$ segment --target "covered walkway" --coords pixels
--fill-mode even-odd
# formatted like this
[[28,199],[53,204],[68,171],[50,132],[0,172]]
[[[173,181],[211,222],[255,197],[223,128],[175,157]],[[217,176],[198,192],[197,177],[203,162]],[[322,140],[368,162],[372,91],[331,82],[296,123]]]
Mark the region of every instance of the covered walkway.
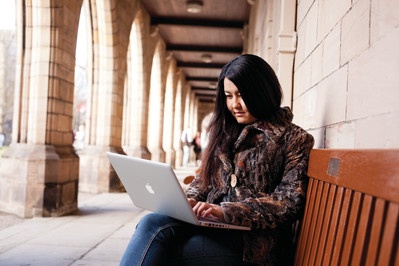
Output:
[[[27,265],[50,265],[54,266],[75,265],[92,265],[101,266],[118,265],[122,255],[134,230],[136,224],[145,211],[133,205],[127,193],[103,193],[97,194],[79,193],[78,210],[72,214],[60,217],[46,218],[39,217],[30,219],[15,219],[16,224],[0,230],[0,265],[4,266]],[[185,168],[177,168],[176,173],[180,180],[194,171],[194,167],[189,166]]]
[[[158,1],[126,0],[27,1],[15,0],[16,15],[15,46],[9,46],[11,33],[0,29],[0,60],[14,54],[13,60],[0,61],[0,133],[5,132],[7,149],[0,157],[0,211],[19,216],[15,225],[0,229],[0,265],[116,265],[136,222],[142,213],[131,204],[123,189],[105,154],[109,151],[166,162],[178,167],[182,164],[181,133],[190,126],[193,134],[202,129],[202,122],[213,110],[214,102],[200,102],[198,82],[206,83],[209,91],[215,92],[215,80],[204,75],[186,73],[184,69],[202,66],[207,73],[210,68],[220,71],[221,62],[215,55],[213,63],[193,63],[194,58],[203,58],[205,47],[220,54],[217,42],[201,46],[186,43],[196,50],[196,57],[181,61],[181,43],[172,44],[162,34],[166,15],[172,17],[173,13],[166,13],[162,20],[142,3]],[[238,29],[242,52],[259,55],[271,65],[280,80],[284,95],[283,105],[291,107],[294,114],[294,123],[302,127],[315,137],[315,148],[354,149],[397,149],[399,145],[399,84],[399,9],[398,0],[329,1],[325,0],[236,0],[249,6],[248,20]],[[208,4],[233,2],[204,0],[204,12],[191,15],[197,25],[214,27],[222,12],[231,15],[231,8],[211,8]],[[86,105],[81,105],[77,95],[80,76],[87,90]],[[170,9],[181,8],[180,1],[159,1]],[[223,27],[217,39],[230,42],[224,35],[232,29]],[[87,56],[85,66],[79,65],[78,51]],[[79,147],[73,146],[79,132],[85,139]],[[213,41],[206,30],[200,41]],[[87,36],[86,45],[79,46],[79,36]],[[60,216],[56,218],[40,218],[43,216]],[[81,35],[78,28],[88,30]],[[15,47],[12,54],[7,47]]]

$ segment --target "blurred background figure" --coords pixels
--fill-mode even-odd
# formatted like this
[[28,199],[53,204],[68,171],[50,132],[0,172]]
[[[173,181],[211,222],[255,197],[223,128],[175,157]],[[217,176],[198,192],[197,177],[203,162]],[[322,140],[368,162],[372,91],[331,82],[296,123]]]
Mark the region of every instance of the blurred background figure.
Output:
[[196,134],[195,138],[193,139],[192,144],[194,146],[195,158],[195,165],[198,166],[201,161],[201,150],[202,152],[201,143],[201,133],[198,131]]
[[203,129],[201,133],[201,149],[203,152],[206,148],[208,144],[208,133],[206,129]]
[[182,161],[183,166],[187,166],[188,162],[189,162],[190,152],[190,148],[192,141],[191,132],[190,128],[186,128],[182,133],[181,139],[183,147],[183,163]]
[[85,131],[85,127],[84,124],[81,124],[76,132],[75,131],[74,141],[73,145],[76,150],[80,150],[84,148]]

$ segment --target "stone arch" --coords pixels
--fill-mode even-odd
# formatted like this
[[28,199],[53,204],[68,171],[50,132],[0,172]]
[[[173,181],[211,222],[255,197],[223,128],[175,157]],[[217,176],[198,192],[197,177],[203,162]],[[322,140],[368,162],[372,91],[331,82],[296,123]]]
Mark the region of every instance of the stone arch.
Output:
[[145,56],[146,52],[145,37],[145,26],[144,19],[141,9],[136,14],[136,15],[132,25],[130,36],[130,40],[128,52],[127,67],[127,71],[125,85],[123,119],[124,123],[123,128],[123,150],[129,155],[143,158],[150,159],[151,155],[147,147],[148,102],[149,96],[148,89],[149,85],[147,72],[148,66]]
[[[128,46],[128,38],[136,6],[128,1],[112,1],[90,1],[92,23],[93,47],[93,84],[89,99],[87,121],[86,125],[87,145],[79,154],[80,158],[80,171],[82,178],[80,184],[80,189],[89,192],[96,192],[123,191],[124,189],[120,181],[109,162],[105,152],[110,151],[120,153],[124,153],[122,149],[122,131],[124,84],[126,72],[126,61]],[[119,16],[127,10],[123,8],[128,8],[133,12],[126,16]]]
[[198,123],[198,112],[199,100],[200,99],[196,98],[195,93],[194,91],[191,91],[190,106],[190,122],[192,126],[193,130],[193,138],[199,129],[200,125]]
[[165,73],[166,71],[162,68],[165,66],[164,57],[165,51],[164,42],[158,41],[155,47],[153,60],[152,62],[151,75],[150,96],[149,101],[148,146],[152,156],[151,157],[152,160],[163,162],[165,161],[165,152],[162,147],[163,122],[163,118],[165,90]]
[[175,98],[174,116],[173,120],[174,120],[173,146],[175,153],[175,167],[182,166],[182,151],[181,136],[183,129],[183,110],[184,104],[183,100],[184,84],[184,77],[181,70],[176,73],[177,77],[176,93]]
[[90,17],[90,4],[88,0],[84,0],[80,13],[78,30],[76,47],[75,64],[74,95],[74,102],[73,107],[74,111],[73,116],[74,144],[73,145],[75,149],[79,154],[79,150],[83,149],[85,145],[86,133],[86,115],[89,91],[91,93],[92,79],[92,60],[93,62],[92,53],[92,27]]
[[121,112],[122,106],[121,101],[123,97],[122,92],[123,88],[118,82],[119,51],[117,49],[118,41],[118,35],[113,33],[117,32],[118,26],[117,13],[115,12],[116,6],[116,1],[96,1],[97,8],[98,38],[98,55],[94,56],[98,59],[98,69],[95,70],[98,76],[98,82],[95,87],[93,93],[94,99],[97,103],[97,108],[93,111],[97,114],[91,118],[96,125],[92,130],[95,135],[93,144],[104,149],[108,149],[112,147],[118,149],[121,145],[121,134],[112,133],[111,130],[121,132],[122,122]]
[[183,131],[188,131],[189,133],[188,140],[191,141],[193,136],[194,136],[197,128],[196,125],[194,118],[194,114],[195,104],[191,101],[195,101],[195,95],[193,91],[191,89],[190,85],[184,83],[184,87],[182,95],[182,128],[180,133],[181,135]]
[[175,153],[173,145],[174,123],[174,119],[176,92],[176,70],[177,68],[175,59],[174,61],[170,53],[168,59],[168,68],[166,82],[165,93],[164,118],[163,134],[162,138],[163,138],[162,142],[166,157],[165,158],[167,163],[174,165],[175,157]]
[[7,187],[7,190],[2,190],[0,202],[1,209],[25,217],[40,216],[58,216],[77,210],[77,191],[79,176],[78,166],[79,160],[72,147],[72,113],[74,82],[75,53],[78,23],[82,1],[75,1],[73,5],[60,5],[54,1],[49,0],[34,4],[22,1],[17,4],[17,76],[14,101],[13,136],[11,146],[2,157],[0,187]]
[[190,113],[191,115],[190,109],[191,105],[190,104],[191,94],[191,90],[190,86],[186,84],[185,87],[185,89],[183,95],[183,110],[183,127],[184,129],[190,127],[191,129],[191,120]]

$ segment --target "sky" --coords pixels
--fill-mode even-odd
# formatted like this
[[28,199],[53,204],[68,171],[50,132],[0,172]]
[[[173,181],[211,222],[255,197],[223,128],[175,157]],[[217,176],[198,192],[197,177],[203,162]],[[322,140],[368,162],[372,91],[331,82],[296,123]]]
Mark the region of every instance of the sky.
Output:
[[16,25],[15,16],[15,1],[11,0],[0,0],[0,30],[15,30],[15,23]]

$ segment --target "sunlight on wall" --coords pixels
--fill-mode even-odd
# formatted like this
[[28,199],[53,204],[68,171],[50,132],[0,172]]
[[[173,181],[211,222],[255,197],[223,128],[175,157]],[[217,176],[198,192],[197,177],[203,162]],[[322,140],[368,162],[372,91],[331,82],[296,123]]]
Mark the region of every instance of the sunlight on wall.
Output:
[[16,26],[15,11],[15,2],[13,1],[7,1],[4,0],[0,1],[0,19],[1,17],[0,24],[0,30],[15,30]]
[[160,139],[161,117],[162,108],[161,103],[163,100],[162,93],[161,66],[161,60],[160,49],[159,44],[156,49],[154,54],[152,67],[151,74],[151,83],[149,105],[149,117],[148,140],[148,146],[153,154],[155,149],[159,149]]
[[88,54],[87,47],[87,41],[88,43],[87,37],[87,33],[86,12],[84,7],[82,7],[79,21],[78,32],[77,40],[76,53],[76,64],[84,68],[86,67],[88,58],[87,57],[87,52]]
[[85,131],[85,124],[87,107],[88,91],[88,67],[87,69],[88,61],[88,46],[89,38],[87,32],[87,22],[86,11],[83,5],[81,12],[79,22],[77,39],[76,52],[75,75],[74,106],[73,122],[74,138],[74,144],[75,149],[82,149],[84,146],[86,132]]

